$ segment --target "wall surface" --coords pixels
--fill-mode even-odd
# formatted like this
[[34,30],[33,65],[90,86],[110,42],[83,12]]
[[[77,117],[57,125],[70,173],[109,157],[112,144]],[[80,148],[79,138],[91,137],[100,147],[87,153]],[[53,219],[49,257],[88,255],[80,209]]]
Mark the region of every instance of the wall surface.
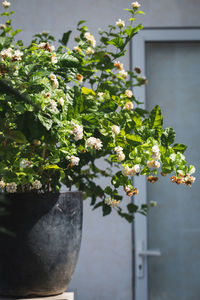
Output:
[[[85,202],[84,209],[83,239],[78,264],[74,276],[70,285],[69,290],[75,290],[76,294],[76,300],[132,300],[132,231],[131,225],[114,214],[113,215],[102,219],[101,211],[92,212],[89,203]],[[88,20],[87,24],[91,32],[96,35],[99,28],[105,28],[106,25],[113,24],[120,18],[125,21],[127,14],[122,8],[129,8],[131,1],[125,0],[52,0],[11,0],[13,10],[15,10],[14,23],[17,28],[24,28],[24,32],[20,34],[22,39],[29,42],[33,33],[45,30],[49,31],[57,37],[55,38],[60,38],[63,32],[71,29],[75,30],[77,22],[81,19]],[[141,2],[142,6],[142,10],[146,12],[146,16],[139,17],[145,27],[192,26],[200,26],[200,0],[145,0]],[[123,61],[127,69],[129,66],[129,50],[126,57]],[[71,40],[70,45],[75,47],[75,43]],[[128,200],[124,199],[126,205]],[[101,184],[107,184],[105,181]]]

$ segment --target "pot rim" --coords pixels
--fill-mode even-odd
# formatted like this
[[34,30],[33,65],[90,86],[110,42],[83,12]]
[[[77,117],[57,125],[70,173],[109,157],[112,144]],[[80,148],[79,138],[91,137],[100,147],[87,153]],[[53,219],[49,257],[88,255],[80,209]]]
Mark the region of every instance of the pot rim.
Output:
[[3,195],[1,196],[10,195],[29,195],[27,194],[32,195],[36,195],[40,196],[49,194],[52,195],[68,194],[78,194],[83,195],[83,192],[81,191],[65,191],[63,192],[44,192],[40,193],[34,192],[20,192],[12,193],[0,192],[0,196]]

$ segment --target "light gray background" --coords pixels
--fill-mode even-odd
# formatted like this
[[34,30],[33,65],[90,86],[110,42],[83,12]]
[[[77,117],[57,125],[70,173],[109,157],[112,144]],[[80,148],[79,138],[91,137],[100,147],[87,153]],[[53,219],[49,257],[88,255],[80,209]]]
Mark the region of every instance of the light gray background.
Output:
[[[100,211],[92,212],[89,203],[85,202],[84,209],[83,239],[78,264],[73,278],[69,288],[71,290],[76,290],[77,294],[76,300],[132,300],[132,230],[131,225],[114,214],[103,219]],[[25,28],[21,36],[26,41],[30,41],[30,37],[33,33],[48,30],[52,32],[57,38],[61,37],[63,31],[74,29],[78,20],[83,19],[88,20],[88,24],[90,31],[96,35],[98,28],[105,28],[106,25],[115,23],[120,18],[125,20],[126,12],[122,9],[130,6],[131,1],[123,0],[35,0],[11,0],[13,9],[17,12],[14,20],[17,28]],[[146,12],[146,16],[139,17],[145,27],[180,26],[200,26],[200,0],[148,0],[141,1],[142,9]],[[127,69],[129,66],[129,52],[123,61]],[[129,200],[124,199],[125,203]]]

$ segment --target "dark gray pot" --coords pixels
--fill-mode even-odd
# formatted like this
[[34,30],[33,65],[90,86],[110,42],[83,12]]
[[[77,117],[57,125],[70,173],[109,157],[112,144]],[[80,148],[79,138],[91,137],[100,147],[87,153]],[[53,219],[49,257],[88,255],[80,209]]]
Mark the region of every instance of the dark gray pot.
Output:
[[55,295],[62,293],[65,291],[70,281],[76,265],[81,241],[82,219],[82,194],[79,192],[69,192],[59,194],[55,193],[41,194],[8,194],[3,197],[10,202],[9,209],[10,215],[0,217],[0,227],[4,227],[11,232],[15,235],[13,236],[4,233],[0,233],[0,295],[7,297],[31,297]]

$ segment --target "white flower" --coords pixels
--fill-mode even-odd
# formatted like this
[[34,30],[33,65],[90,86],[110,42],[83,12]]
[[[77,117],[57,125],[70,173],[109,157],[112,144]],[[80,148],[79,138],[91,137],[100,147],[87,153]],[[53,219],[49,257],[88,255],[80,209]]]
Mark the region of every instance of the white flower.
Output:
[[105,199],[105,203],[109,206],[113,208],[116,207],[118,207],[120,203],[119,199],[118,201],[114,199],[110,198],[112,197],[108,197]]
[[20,50],[16,50],[13,55],[12,58],[13,60],[18,61],[22,60],[23,51],[22,53]]
[[147,164],[148,168],[160,168],[160,162],[159,162],[155,160],[150,160],[152,161],[147,161]]
[[116,149],[115,150],[117,155],[117,160],[119,161],[123,161],[125,158],[125,156],[123,152],[123,148],[119,146],[118,146],[114,148]]
[[6,8],[10,7],[11,3],[7,1],[3,1],[5,2],[2,2],[3,7]]
[[119,19],[116,23],[116,26],[120,28],[126,27],[125,26],[125,22],[123,20]]
[[153,155],[153,159],[156,160],[160,160],[160,153],[154,153]]
[[159,162],[155,160],[154,163],[154,167],[156,168],[160,168],[160,162]]
[[151,150],[153,154],[155,154],[159,153],[159,148],[156,144],[155,146],[153,146]]
[[87,139],[86,142],[86,147],[88,147],[92,149],[101,150],[103,146],[103,145],[100,139],[93,137],[91,137]]
[[125,176],[135,176],[138,172],[139,174],[140,169],[140,166],[138,165],[134,165],[133,168],[129,168],[128,166],[124,166],[126,167],[122,170],[122,174]]
[[75,156],[71,156],[70,159],[70,163],[71,161],[72,166],[77,166],[79,164],[80,158]]
[[51,62],[52,64],[56,64],[58,61],[57,56],[56,58],[56,54],[52,54],[51,58]]
[[62,106],[64,106],[64,99],[62,97],[58,99],[59,104]]
[[4,24],[0,24],[0,29],[5,29],[6,27],[6,25]]
[[43,42],[39,44],[38,47],[38,48],[43,49],[46,47],[46,43],[44,42]]
[[33,166],[32,162],[24,159],[20,162],[20,167],[24,169],[25,168],[29,168]]
[[94,54],[94,50],[90,47],[89,46],[86,50],[86,54],[90,55]]
[[133,103],[129,101],[129,102],[126,103],[124,107],[124,109],[131,110],[134,108]]
[[32,183],[33,189],[37,189],[38,190],[42,188],[42,185],[40,181],[38,180],[36,180]]
[[136,1],[137,2],[134,2],[131,4],[133,8],[134,8],[138,9],[141,5]]
[[123,148],[121,146],[117,146],[117,148],[116,146],[114,150],[118,153],[123,151]]
[[3,58],[7,57],[12,58],[12,52],[13,52],[12,48],[7,48],[9,49],[5,49],[0,52],[0,54]]
[[121,70],[119,73],[122,78],[125,79],[128,77],[128,73],[124,70]]
[[139,173],[140,169],[140,167],[137,163],[136,165],[134,165],[132,169],[134,171],[132,172]]
[[55,74],[52,73],[50,76],[51,81],[52,85],[53,88],[57,89],[59,86],[59,84]]
[[102,99],[103,101],[103,97],[104,93],[102,92],[98,92],[98,94],[97,94],[101,101]]
[[124,160],[125,158],[125,154],[123,152],[119,152],[118,154],[117,152],[117,160],[120,162]]
[[134,168],[129,168],[128,166],[124,166],[126,167],[122,170],[122,174],[125,176],[135,176],[136,174],[136,172],[132,169]]
[[3,189],[4,189],[5,185],[6,185],[4,181],[2,179],[0,182],[0,188]]
[[175,161],[176,157],[176,155],[177,154],[173,153],[170,155],[170,159],[173,161]]
[[38,47],[40,49],[44,49],[50,52],[53,52],[55,49],[56,48],[52,45],[51,47],[49,43],[48,43],[43,42],[39,44]]
[[127,90],[125,91],[126,97],[130,98],[134,95],[133,94],[131,90]]
[[122,171],[122,173],[124,176],[128,176],[129,174],[129,170],[131,169],[127,166],[125,166]]
[[56,101],[52,100],[50,101],[51,107],[51,109],[54,110],[57,108],[57,104]]
[[157,207],[157,202],[152,200],[150,202],[150,206],[153,207]]
[[17,186],[15,182],[11,182],[12,183],[8,183],[6,186],[6,191],[9,193],[15,193],[17,190]]
[[91,33],[87,32],[84,34],[84,36],[91,45],[91,46],[95,47],[96,45],[96,41],[94,37]]
[[147,167],[149,168],[153,168],[154,166],[154,161],[152,159],[151,161],[147,161]]
[[75,137],[74,136],[75,141],[81,140],[83,137],[83,127],[77,124],[72,124],[73,126],[73,133]]
[[116,125],[113,125],[112,128],[113,133],[116,135],[118,135],[120,132],[120,127]]

